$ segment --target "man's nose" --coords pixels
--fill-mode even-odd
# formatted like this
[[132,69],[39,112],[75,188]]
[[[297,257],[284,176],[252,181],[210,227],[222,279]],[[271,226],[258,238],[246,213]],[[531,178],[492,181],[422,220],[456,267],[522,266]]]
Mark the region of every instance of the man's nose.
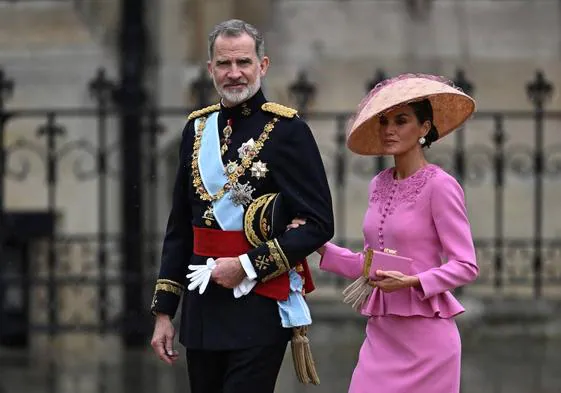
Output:
[[231,79],[238,79],[242,77],[240,70],[237,66],[238,65],[233,64],[230,69],[228,73],[228,77]]

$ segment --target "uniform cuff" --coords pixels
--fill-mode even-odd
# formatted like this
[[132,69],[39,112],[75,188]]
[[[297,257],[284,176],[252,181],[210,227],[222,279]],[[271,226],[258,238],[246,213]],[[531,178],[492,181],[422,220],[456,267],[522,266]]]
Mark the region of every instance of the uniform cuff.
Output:
[[257,279],[257,275],[253,266],[247,254],[239,255],[239,259],[248,279],[253,280]]
[[156,312],[158,312],[169,315],[171,320],[174,318],[180,301],[180,296],[175,295],[174,293],[162,291],[158,291],[154,294],[150,310],[152,315],[156,316]]

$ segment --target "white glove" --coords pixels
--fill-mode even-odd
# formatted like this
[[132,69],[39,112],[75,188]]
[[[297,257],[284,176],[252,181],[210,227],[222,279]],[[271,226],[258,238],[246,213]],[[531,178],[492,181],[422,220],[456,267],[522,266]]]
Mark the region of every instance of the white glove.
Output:
[[216,265],[214,259],[208,257],[206,265],[189,265],[188,268],[193,271],[186,276],[186,277],[190,279],[190,283],[188,286],[188,290],[192,291],[199,287],[199,294],[203,294],[206,289],[210,280],[212,271]]
[[[192,291],[199,287],[199,294],[203,294],[206,289],[210,280],[212,271],[216,265],[214,259],[208,257],[206,265],[189,265],[188,267],[192,272],[186,276],[191,281],[187,288]],[[246,277],[240,284],[233,289],[234,298],[239,298],[249,293],[258,282],[255,280],[251,280]]]

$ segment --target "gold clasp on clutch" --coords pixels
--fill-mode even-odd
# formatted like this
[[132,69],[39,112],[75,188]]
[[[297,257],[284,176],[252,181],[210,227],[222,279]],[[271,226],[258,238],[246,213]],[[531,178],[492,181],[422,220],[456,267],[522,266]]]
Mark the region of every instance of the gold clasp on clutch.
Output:
[[371,248],[367,248],[365,251],[363,270],[362,276],[368,278],[370,270],[372,263],[373,255],[373,251]]
[[[372,248],[367,248],[364,252],[364,260],[362,276],[366,278],[370,277],[369,276],[369,273],[371,268],[374,256],[374,252]],[[383,252],[392,255],[397,255],[397,251],[389,248],[385,248],[384,247]]]

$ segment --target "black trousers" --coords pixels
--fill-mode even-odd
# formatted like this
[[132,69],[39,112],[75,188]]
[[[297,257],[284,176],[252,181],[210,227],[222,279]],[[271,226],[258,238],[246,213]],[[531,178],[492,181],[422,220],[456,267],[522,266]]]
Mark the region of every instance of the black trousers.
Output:
[[274,393],[276,381],[286,351],[287,343],[282,341],[281,343],[269,346],[258,346],[245,349],[221,351],[193,350],[187,349],[187,362],[191,393]]

